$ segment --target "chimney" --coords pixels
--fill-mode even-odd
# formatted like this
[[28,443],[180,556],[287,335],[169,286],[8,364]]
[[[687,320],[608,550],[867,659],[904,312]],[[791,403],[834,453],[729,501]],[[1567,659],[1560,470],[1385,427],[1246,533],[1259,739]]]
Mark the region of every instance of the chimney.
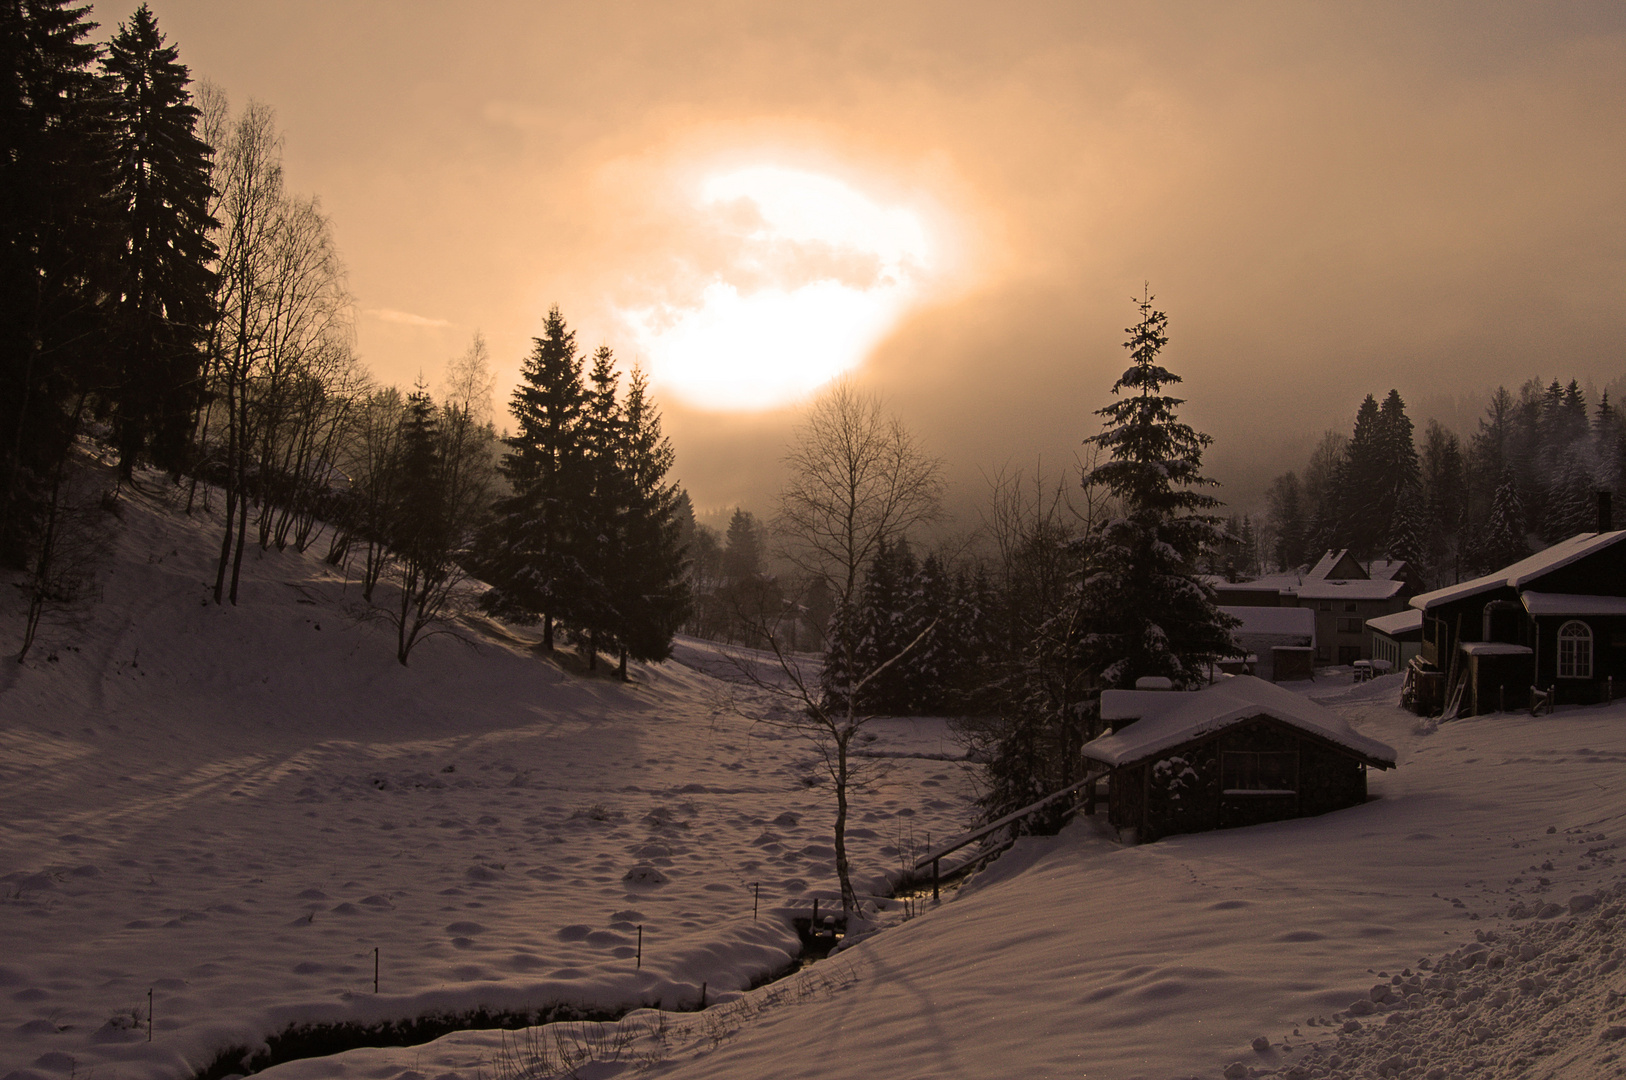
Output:
[[1612,514],[1612,492],[1607,490],[1597,491],[1597,532],[1602,533],[1613,531]]

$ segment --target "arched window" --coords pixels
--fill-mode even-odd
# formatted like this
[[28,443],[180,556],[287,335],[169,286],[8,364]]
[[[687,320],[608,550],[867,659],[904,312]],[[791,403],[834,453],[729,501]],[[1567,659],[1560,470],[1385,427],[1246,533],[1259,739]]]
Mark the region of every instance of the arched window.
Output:
[[1571,621],[1563,624],[1558,633],[1558,677],[1563,678],[1592,678],[1593,635],[1590,628],[1585,622]]

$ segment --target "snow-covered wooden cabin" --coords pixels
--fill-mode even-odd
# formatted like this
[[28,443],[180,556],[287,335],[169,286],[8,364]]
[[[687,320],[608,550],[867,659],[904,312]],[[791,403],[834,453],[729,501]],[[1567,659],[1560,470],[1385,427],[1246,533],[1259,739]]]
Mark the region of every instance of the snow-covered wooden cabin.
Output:
[[[1425,715],[1447,709],[1452,716],[1528,707],[1533,686],[1554,694],[1555,704],[1588,704],[1621,692],[1615,688],[1626,682],[1626,542],[1626,531],[1604,530],[1579,534],[1490,574],[1415,597],[1409,602],[1423,617],[1420,655],[1409,665],[1406,702]],[[1608,502],[1600,501],[1600,525],[1608,526]]]
[[1133,830],[1140,840],[1319,814],[1365,802],[1367,768],[1393,768],[1397,758],[1391,747],[1357,733],[1339,716],[1301,695],[1250,676],[1236,676],[1191,692],[1168,690],[1106,690],[1101,697],[1102,720],[1114,729],[1083,747],[1086,760],[1109,768],[1109,821],[1120,830]]

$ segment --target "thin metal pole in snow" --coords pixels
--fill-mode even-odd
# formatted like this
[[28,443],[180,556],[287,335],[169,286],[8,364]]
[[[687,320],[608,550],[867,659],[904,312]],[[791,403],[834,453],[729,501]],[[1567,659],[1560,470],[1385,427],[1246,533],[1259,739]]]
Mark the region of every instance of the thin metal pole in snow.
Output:
[[753,895],[753,921],[757,920],[760,891],[760,883],[752,883]]
[[375,947],[374,952],[375,956],[374,989],[375,996],[379,991],[379,948]]
[[642,927],[640,923],[637,928],[637,968],[641,970]]
[[149,988],[148,996],[149,1002],[149,1021],[148,1042],[153,1042],[153,989]]

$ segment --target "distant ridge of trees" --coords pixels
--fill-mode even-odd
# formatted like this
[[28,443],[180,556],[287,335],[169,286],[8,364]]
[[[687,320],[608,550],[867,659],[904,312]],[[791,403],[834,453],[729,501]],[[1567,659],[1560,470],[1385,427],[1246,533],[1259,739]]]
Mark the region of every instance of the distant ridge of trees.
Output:
[[1539,548],[1596,527],[1596,491],[1617,491],[1626,469],[1626,428],[1605,390],[1593,406],[1575,379],[1566,384],[1555,378],[1545,385],[1532,378],[1515,395],[1502,386],[1493,391],[1475,431],[1465,439],[1431,419],[1418,439],[1399,394],[1392,389],[1381,405],[1368,394],[1357,411],[1351,435],[1327,432],[1302,470],[1278,475],[1268,491],[1267,541],[1258,547],[1258,563],[1288,570],[1314,562],[1325,550],[1347,548],[1359,559],[1389,558],[1408,561],[1416,584],[1433,588],[1496,569]]

